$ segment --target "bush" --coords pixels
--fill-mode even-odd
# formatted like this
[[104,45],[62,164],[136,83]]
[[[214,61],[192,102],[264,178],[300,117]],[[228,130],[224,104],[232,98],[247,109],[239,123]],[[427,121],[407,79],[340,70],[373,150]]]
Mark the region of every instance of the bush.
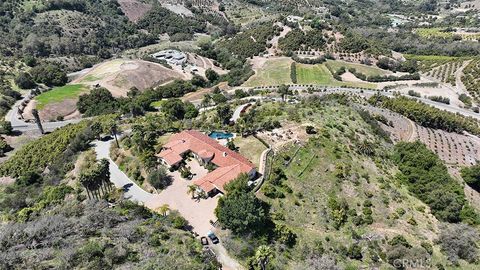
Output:
[[22,89],[30,89],[35,87],[36,85],[31,75],[30,74],[25,72],[21,72],[15,79],[15,84]]
[[33,67],[30,72],[32,77],[35,82],[39,83],[43,83],[49,86],[62,86],[66,84],[68,80],[66,72],[59,67],[59,65],[51,64],[44,64]]
[[470,167],[466,167],[461,169],[461,175],[465,182],[470,186],[477,191],[480,191],[480,165],[478,164]]
[[467,260],[465,261],[472,263],[478,260],[478,256],[477,243],[480,239],[479,234],[475,229],[467,225],[463,224],[453,224],[445,226],[441,231],[438,241],[440,244],[442,250],[447,256],[448,260],[454,264],[458,264],[459,259]]
[[157,189],[163,189],[170,185],[171,184],[173,180],[171,176],[167,174],[166,170],[162,167],[159,168],[152,171],[148,174],[147,180],[151,185]]
[[457,222],[461,221],[461,210],[466,204],[463,189],[455,180],[451,178],[446,167],[436,154],[431,151],[423,144],[417,141],[413,143],[401,142],[396,145],[393,159],[397,164],[401,173],[397,176],[400,181],[407,186],[409,190],[425,203],[430,206],[432,212],[438,219],[448,222]]

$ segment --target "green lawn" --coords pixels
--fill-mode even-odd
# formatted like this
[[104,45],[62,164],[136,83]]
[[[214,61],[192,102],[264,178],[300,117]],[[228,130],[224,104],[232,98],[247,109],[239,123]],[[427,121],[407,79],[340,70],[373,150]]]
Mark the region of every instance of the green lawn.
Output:
[[389,74],[389,72],[376,67],[359,64],[351,63],[343,61],[337,60],[331,61],[333,60],[328,60],[326,64],[329,67],[333,70],[336,71],[342,67],[342,66],[348,69],[353,68],[354,68],[359,72],[364,74],[368,76],[374,76],[385,75]]
[[259,86],[267,86],[285,84],[292,84],[290,76],[290,66],[293,61],[289,58],[278,59],[268,60],[260,70],[246,82],[245,82],[244,86],[250,87]]
[[297,84],[312,84],[334,86],[351,86],[367,88],[376,88],[375,84],[364,82],[344,82],[335,80],[325,64],[313,65],[301,64],[297,64]]
[[75,99],[83,93],[87,91],[87,89],[84,85],[80,84],[71,84],[73,85],[68,85],[61,87],[57,87],[47,92],[41,94],[34,99],[37,101],[37,109],[42,109],[48,104],[60,102],[66,99]]
[[327,85],[334,84],[335,80],[330,72],[325,65],[316,65],[296,64],[297,72],[297,80],[298,84],[316,84]]

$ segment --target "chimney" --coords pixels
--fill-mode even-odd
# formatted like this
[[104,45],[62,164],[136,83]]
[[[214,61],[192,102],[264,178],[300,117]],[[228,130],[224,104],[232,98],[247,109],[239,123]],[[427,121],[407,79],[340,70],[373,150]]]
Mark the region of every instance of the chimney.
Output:
[[223,157],[226,157],[227,155],[227,153],[225,152],[223,152]]

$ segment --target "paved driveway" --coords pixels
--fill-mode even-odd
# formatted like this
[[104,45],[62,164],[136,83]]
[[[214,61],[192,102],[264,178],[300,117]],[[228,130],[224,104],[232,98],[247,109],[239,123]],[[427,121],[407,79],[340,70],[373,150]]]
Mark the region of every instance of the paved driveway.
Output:
[[179,172],[170,173],[174,179],[172,184],[158,194],[152,194],[144,190],[136,184],[124,173],[117,166],[110,158],[109,153],[110,146],[114,141],[113,139],[108,141],[95,141],[94,144],[98,159],[107,158],[110,163],[110,168],[111,180],[117,188],[121,188],[127,184],[131,185],[125,195],[125,197],[131,200],[144,205],[150,209],[154,210],[164,204],[168,204],[170,209],[179,211],[182,216],[186,219],[193,228],[194,231],[201,235],[205,235],[211,229],[210,220],[216,220],[214,213],[218,201],[218,197],[199,200],[192,199],[190,194],[187,194],[188,186],[197,178],[201,177],[208,172],[194,160],[187,163],[196,174],[192,180],[186,180],[181,177]]
[[165,203],[169,205],[171,209],[175,209],[179,211],[184,218],[188,220],[194,231],[201,235],[206,235],[207,232],[212,229],[210,222],[210,220],[215,221],[216,219],[214,211],[217,205],[219,196],[212,198],[198,200],[192,198],[190,194],[187,194],[188,186],[192,184],[194,180],[206,174],[208,172],[203,167],[199,166],[197,161],[193,160],[186,164],[191,167],[191,171],[196,173],[192,180],[183,179],[178,171],[173,172],[169,174],[174,178],[173,183],[160,193],[150,200],[147,204],[148,207],[154,209]]
[[154,199],[157,195],[152,194],[147,192],[140,187],[131,180],[129,178],[126,174],[121,171],[115,163],[111,160],[109,156],[109,152],[110,146],[113,140],[107,141],[94,141],[95,149],[97,155],[98,159],[108,158],[110,165],[109,167],[111,176],[110,177],[111,182],[118,188],[121,188],[127,184],[131,185],[125,193],[125,197],[129,199],[145,205],[148,202]]

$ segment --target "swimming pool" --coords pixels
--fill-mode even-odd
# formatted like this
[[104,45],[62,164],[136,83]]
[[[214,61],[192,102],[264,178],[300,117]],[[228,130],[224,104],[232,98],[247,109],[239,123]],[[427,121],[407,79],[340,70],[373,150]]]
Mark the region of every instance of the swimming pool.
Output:
[[234,135],[232,133],[218,132],[211,132],[209,135],[209,137],[216,139],[228,139],[233,138]]

